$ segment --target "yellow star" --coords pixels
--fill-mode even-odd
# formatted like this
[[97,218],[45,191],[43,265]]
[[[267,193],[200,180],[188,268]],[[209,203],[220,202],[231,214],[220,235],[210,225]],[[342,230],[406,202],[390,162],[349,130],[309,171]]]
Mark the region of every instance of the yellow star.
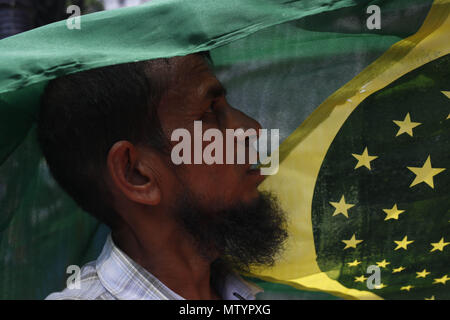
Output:
[[443,248],[449,244],[450,244],[450,242],[444,242],[444,238],[442,237],[439,242],[435,243],[431,243],[431,245],[434,247],[429,251],[432,252],[436,250],[443,251]]
[[362,262],[360,261],[359,261],[356,259],[352,262],[347,263],[349,267],[353,267],[358,265]]
[[430,154],[422,167],[407,167],[409,170],[413,172],[416,176],[414,180],[411,184],[410,187],[412,187],[420,183],[424,182],[434,189],[434,184],[433,177],[447,169],[443,168],[432,168],[431,163]]
[[356,246],[360,243],[364,241],[362,240],[358,240],[355,238],[355,234],[354,233],[350,240],[342,240],[346,245],[344,249],[344,250],[350,248],[356,248]]
[[379,285],[374,286],[375,289],[382,289],[386,287],[388,287],[384,284],[382,283]]
[[395,120],[393,121],[398,127],[399,125],[399,130],[396,135],[396,137],[404,133],[406,133],[412,137],[413,135],[413,128],[417,127],[417,126],[421,125],[421,123],[415,122],[411,122],[410,115],[408,112],[404,120],[402,121]]
[[398,273],[404,270],[405,270],[405,268],[401,266],[398,268],[393,269],[393,272],[391,273]]
[[427,272],[425,268],[422,272],[416,272],[417,275],[416,278],[424,278],[429,274],[431,273],[429,272]]
[[425,300],[435,300],[435,296],[433,295],[429,298],[425,298]]
[[399,215],[404,212],[406,211],[404,210],[398,210],[397,205],[398,204],[393,204],[395,205],[391,208],[393,209],[383,209],[383,210],[387,215],[384,220],[387,221],[385,220],[393,219],[398,220]]
[[361,277],[355,277],[354,283],[355,282],[363,282],[367,280],[367,278],[363,275],[359,276]]
[[345,202],[345,198],[343,194],[339,202],[330,202],[331,205],[335,207],[336,210],[334,211],[333,216],[337,215],[340,213],[344,215],[344,216],[348,218],[348,211],[346,211],[354,206],[354,204],[348,204]]
[[380,262],[376,262],[377,266],[382,267],[380,268],[384,268],[389,264],[391,263],[389,262],[387,262],[384,258],[384,260]]
[[410,289],[414,288],[414,286],[408,285],[409,286],[404,286],[399,289],[401,290],[405,290],[409,292],[410,290]]
[[370,162],[379,157],[377,156],[369,156],[367,147],[366,147],[361,155],[356,154],[352,154],[352,156],[356,158],[358,161],[354,169],[356,169],[362,166],[364,166],[370,170],[371,170],[371,167]]
[[447,275],[445,275],[441,278],[438,278],[434,279],[433,285],[434,284],[441,283],[445,285],[446,283],[446,281],[450,280],[450,278],[447,277]]
[[402,239],[404,240],[398,241],[394,241],[397,245],[397,247],[393,250],[398,250],[398,249],[402,248],[406,250],[407,250],[407,245],[415,241],[413,240],[409,241],[407,240],[407,236],[406,236]]

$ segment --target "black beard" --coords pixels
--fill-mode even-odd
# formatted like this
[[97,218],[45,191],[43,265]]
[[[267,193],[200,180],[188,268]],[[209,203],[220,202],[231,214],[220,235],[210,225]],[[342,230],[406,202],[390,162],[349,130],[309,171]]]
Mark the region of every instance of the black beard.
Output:
[[176,217],[182,227],[192,238],[201,255],[208,259],[219,254],[221,260],[230,268],[243,272],[248,272],[251,266],[273,266],[278,255],[282,250],[288,235],[286,228],[286,216],[280,207],[276,198],[269,193],[261,193],[257,200],[248,205],[239,204],[224,210],[216,210],[212,209],[206,212],[197,205],[192,197],[186,196],[178,203]]

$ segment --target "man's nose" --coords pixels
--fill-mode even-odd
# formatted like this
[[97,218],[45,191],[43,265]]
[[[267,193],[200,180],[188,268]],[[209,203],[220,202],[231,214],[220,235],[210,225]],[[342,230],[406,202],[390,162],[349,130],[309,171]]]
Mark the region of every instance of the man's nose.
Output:
[[255,129],[257,135],[259,136],[259,130],[263,128],[260,123],[256,120],[247,115],[243,112],[230,106],[225,110],[225,122],[224,120],[225,129],[233,129],[235,130],[241,128],[245,130],[250,129]]

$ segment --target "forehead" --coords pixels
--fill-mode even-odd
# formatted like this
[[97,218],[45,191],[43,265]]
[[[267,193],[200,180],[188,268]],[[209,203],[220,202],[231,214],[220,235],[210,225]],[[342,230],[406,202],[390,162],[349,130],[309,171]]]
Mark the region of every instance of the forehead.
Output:
[[171,74],[171,88],[185,95],[189,94],[190,95],[194,94],[198,95],[202,95],[202,92],[208,90],[208,87],[216,85],[219,83],[205,58],[202,56],[197,54],[194,54],[183,57],[177,57],[173,58],[173,66]]
[[186,73],[196,74],[209,73],[211,72],[209,65],[205,57],[199,54],[192,54],[187,56],[181,57],[177,57],[176,62],[176,63],[179,67],[179,71]]
[[199,114],[214,94],[221,91],[222,85],[216,78],[208,64],[205,58],[199,55],[190,55],[183,57],[175,57],[170,59],[168,72],[170,80],[166,91],[161,100],[160,108],[158,108],[158,114],[162,125],[168,130],[170,126],[183,127]]

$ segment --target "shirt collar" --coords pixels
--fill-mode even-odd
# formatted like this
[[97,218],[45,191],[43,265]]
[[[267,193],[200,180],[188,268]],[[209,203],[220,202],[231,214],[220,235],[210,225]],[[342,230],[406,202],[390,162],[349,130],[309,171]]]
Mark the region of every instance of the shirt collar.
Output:
[[[184,298],[174,292],[166,286],[154,276],[135,262],[115,245],[109,233],[102,252],[96,262],[96,267],[99,278],[105,288],[113,295],[121,300],[151,300],[155,299],[160,300],[184,300]],[[232,272],[225,275],[222,285],[217,290],[224,300],[251,300],[255,299],[255,295],[263,290],[259,287],[242,279],[240,276]]]

